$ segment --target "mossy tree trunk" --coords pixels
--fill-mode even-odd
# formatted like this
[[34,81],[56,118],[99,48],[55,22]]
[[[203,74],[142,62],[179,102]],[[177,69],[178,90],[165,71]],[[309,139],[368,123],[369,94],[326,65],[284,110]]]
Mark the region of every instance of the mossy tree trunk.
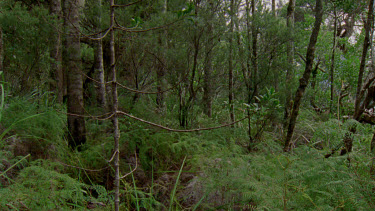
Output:
[[64,76],[62,66],[61,64],[62,60],[61,37],[61,26],[60,24],[62,8],[61,7],[61,0],[51,0],[49,3],[49,8],[50,14],[55,16],[57,18],[56,22],[57,22],[50,36],[52,46],[50,50],[51,66],[50,74],[51,80],[49,87],[50,90],[56,94],[58,103],[63,103],[64,87]]
[[[285,92],[286,96],[285,100],[284,117],[284,129],[286,129],[288,124],[289,119],[293,104],[292,99],[291,82],[293,77],[294,69],[294,42],[295,41],[291,40],[287,43],[287,59],[289,67],[287,68],[286,75],[285,88],[286,88]],[[290,32],[293,33],[294,25],[294,16],[295,4],[295,0],[289,0],[289,2],[287,10],[287,26]]]
[[285,140],[284,151],[289,151],[291,146],[291,141],[293,134],[302,98],[309,81],[311,73],[313,69],[313,65],[315,54],[315,48],[320,29],[321,24],[323,17],[323,5],[322,0],[317,0],[315,10],[316,14],[315,15],[315,20],[314,27],[312,32],[307,50],[306,59],[306,65],[304,73],[302,77],[299,81],[299,86],[296,92],[294,99],[293,109],[291,115],[288,127],[287,135]]
[[[233,78],[233,42],[234,24],[235,8],[235,4],[234,0],[230,0],[230,12],[229,17],[230,15],[230,21],[228,41],[229,45],[228,62],[228,87],[229,95],[228,93],[229,110],[230,118],[233,123],[235,121],[234,108],[234,92],[233,87],[234,83]],[[234,125],[230,126],[234,128]]]
[[363,94],[361,94],[362,88],[363,75],[365,70],[367,55],[368,50],[370,46],[370,32],[371,30],[374,17],[373,10],[374,0],[369,0],[368,16],[364,26],[365,30],[365,37],[363,45],[363,49],[362,54],[360,66],[358,77],[356,93],[355,108],[354,114],[353,117],[354,119],[359,120],[363,111],[363,107],[362,109],[361,103],[363,96]]

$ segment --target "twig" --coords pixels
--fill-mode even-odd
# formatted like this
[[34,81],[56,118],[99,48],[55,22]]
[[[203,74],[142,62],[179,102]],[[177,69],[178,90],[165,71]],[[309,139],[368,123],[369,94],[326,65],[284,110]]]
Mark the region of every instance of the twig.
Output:
[[[295,53],[306,63],[306,59],[302,56],[304,55],[302,55],[298,52]],[[317,67],[317,68],[323,72],[326,73],[326,71],[320,67],[319,66],[318,64]]]
[[[96,116],[88,115],[84,115],[69,113],[57,110],[56,111],[58,112],[66,115],[73,116],[81,117],[85,118],[89,118],[102,121],[107,120],[113,117],[114,113],[109,112],[105,114]],[[105,118],[102,116],[105,116],[108,115],[110,116],[106,117]],[[100,117],[102,117],[104,118],[102,118]]]
[[134,169],[133,169],[129,172],[123,176],[119,178],[122,179],[130,175],[131,174],[137,169],[138,165],[137,155],[135,151],[135,153],[136,165]]
[[106,161],[109,163],[112,162],[112,161],[117,153],[119,153],[119,152],[117,149],[113,154],[110,160]]

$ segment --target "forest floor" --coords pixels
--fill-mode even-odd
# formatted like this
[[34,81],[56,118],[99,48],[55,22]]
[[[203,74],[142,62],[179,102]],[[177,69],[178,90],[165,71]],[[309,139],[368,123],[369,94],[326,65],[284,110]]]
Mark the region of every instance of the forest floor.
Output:
[[[124,118],[120,119],[121,173],[126,176],[121,180],[121,210],[337,210],[371,210],[375,208],[374,192],[375,184],[373,175],[374,167],[370,145],[373,132],[371,125],[359,123],[353,120],[340,121],[308,110],[303,110],[299,118],[293,141],[293,150],[288,153],[283,152],[282,125],[276,121],[269,123],[251,151],[248,150],[249,142],[246,122],[237,124],[234,128],[227,128],[189,133],[174,133],[151,127],[143,123]],[[80,152],[68,149],[65,134],[65,117],[60,108],[55,108],[32,101],[26,98],[19,98],[11,102],[3,112],[1,128],[0,157],[0,204],[1,210],[65,210],[78,209],[113,210],[113,168],[110,163],[113,146],[110,121],[87,120],[88,140]],[[145,115],[147,108],[138,108],[131,113],[159,123],[174,126],[170,116],[159,116]],[[213,120],[203,117],[197,118],[196,127],[210,127],[224,122],[225,117],[218,115]],[[339,155],[344,146],[343,139],[348,136],[348,130],[356,124],[356,132],[349,135],[353,141],[352,151],[343,155]]]

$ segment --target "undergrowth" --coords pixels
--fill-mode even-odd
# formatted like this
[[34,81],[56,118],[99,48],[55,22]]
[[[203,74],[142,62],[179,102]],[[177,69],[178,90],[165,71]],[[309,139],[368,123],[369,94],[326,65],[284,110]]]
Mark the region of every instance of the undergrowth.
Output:
[[[249,140],[246,121],[233,128],[228,128],[190,133],[174,133],[161,130],[130,119],[121,118],[121,175],[133,172],[121,180],[121,210],[128,210],[337,210],[371,210],[375,208],[373,191],[375,184],[370,171],[373,157],[369,149],[373,130],[371,126],[361,124],[353,120],[343,122],[333,119],[325,121],[308,111],[302,111],[297,127],[293,143],[295,147],[291,153],[283,153],[280,130],[273,126],[267,126],[252,152],[247,149]],[[2,210],[59,210],[86,209],[109,210],[113,209],[113,168],[108,162],[111,158],[113,150],[113,139],[111,135],[111,123],[87,120],[88,140],[81,152],[69,150],[65,139],[65,115],[58,112],[59,108],[50,107],[46,104],[37,103],[26,97],[10,100],[3,111],[1,127],[0,178],[1,183],[0,196],[0,205]],[[324,155],[341,143],[344,136],[353,125],[357,125],[353,145],[353,151],[343,156],[336,153],[326,159]],[[203,127],[221,124],[224,113],[215,113],[215,122],[210,121],[203,115],[196,117],[196,124]],[[170,117],[160,114],[155,116],[143,116],[148,120],[161,123]],[[143,108],[134,107],[132,112],[140,117]],[[165,125],[176,127],[176,122],[165,121]]]

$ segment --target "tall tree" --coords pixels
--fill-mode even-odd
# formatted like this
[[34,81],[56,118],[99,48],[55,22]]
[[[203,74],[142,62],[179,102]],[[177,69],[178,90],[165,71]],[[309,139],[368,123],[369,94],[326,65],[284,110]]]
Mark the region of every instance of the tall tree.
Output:
[[234,23],[235,13],[235,0],[230,0],[230,15],[229,13],[230,19],[229,34],[228,39],[229,45],[228,64],[228,80],[229,102],[229,112],[231,121],[233,122],[235,121],[234,110],[234,97],[233,82],[234,84],[233,77],[233,45]]
[[333,2],[334,10],[334,25],[333,38],[333,42],[331,58],[330,77],[330,89],[331,93],[330,98],[330,113],[332,113],[333,108],[334,90],[334,79],[335,61],[336,46],[337,28],[337,15],[335,2]]
[[252,71],[253,92],[253,96],[257,96],[258,92],[258,28],[256,25],[256,2],[255,0],[251,0],[251,4],[252,22],[251,27],[252,49],[252,53],[251,57],[252,65],[253,73]]
[[50,50],[51,64],[51,77],[50,90],[56,93],[58,103],[63,103],[64,85],[64,81],[63,83],[64,77],[63,70],[61,64],[62,60],[61,37],[61,26],[60,22],[61,18],[61,0],[51,0],[49,3],[49,8],[50,14],[56,17],[57,23],[54,27],[50,36],[52,46]]
[[115,42],[115,4],[114,0],[110,0],[110,68],[112,79],[112,110],[113,114],[112,121],[113,125],[114,147],[114,156],[115,178],[114,182],[115,196],[115,211],[120,211],[120,195],[119,191],[120,185],[120,168],[119,161],[120,163],[119,148],[120,132],[119,128],[118,111],[118,99],[117,84],[116,65]]
[[214,45],[213,37],[213,33],[214,27],[213,28],[214,8],[214,4],[212,0],[208,0],[208,10],[210,11],[207,18],[205,23],[207,31],[206,39],[205,52],[204,70],[203,95],[203,110],[205,114],[209,117],[211,117],[212,113],[212,92],[213,88],[212,79],[212,62],[213,52],[212,52]]
[[[165,90],[165,78],[164,80],[166,70],[165,69],[165,64],[160,61],[159,60],[159,64],[157,67],[156,73],[157,91],[156,102],[158,111],[164,111],[165,104],[164,100],[165,94],[163,90]],[[163,56],[160,58],[164,60],[165,56],[165,52],[164,49],[168,48],[167,41],[167,34],[168,36],[167,30],[166,30],[159,34],[159,45],[163,47],[163,51],[159,53]],[[165,16],[167,12],[168,6],[168,2],[167,0],[163,0],[163,9],[162,14]],[[165,41],[163,41],[163,37],[165,37]]]
[[100,83],[96,84],[97,90],[97,96],[96,94],[98,104],[103,108],[105,108],[107,104],[106,94],[105,77],[104,69],[103,54],[103,44],[101,36],[102,36],[101,30],[102,20],[102,1],[100,0],[96,0],[93,2],[94,18],[94,31],[99,35],[99,39],[94,42],[94,71],[96,78],[96,80]]
[[360,66],[358,77],[356,92],[355,107],[355,109],[353,117],[354,119],[359,120],[360,117],[363,112],[362,105],[361,107],[361,103],[363,96],[363,94],[361,94],[362,86],[363,76],[365,69],[366,62],[368,50],[370,45],[370,32],[373,25],[374,13],[373,15],[374,7],[373,9],[374,4],[374,0],[369,0],[368,12],[367,19],[364,25],[365,31],[365,37],[363,45],[363,49],[362,54]]
[[[287,56],[288,66],[286,74],[286,81],[285,85],[286,89],[286,99],[285,103],[284,120],[284,129],[286,129],[288,121],[290,117],[290,111],[291,113],[293,103],[292,102],[292,98],[291,83],[293,75],[294,69],[294,44],[293,40],[290,40],[287,44]],[[287,10],[287,27],[291,33],[293,33],[294,23],[295,0],[289,0],[289,2]]]
[[64,18],[65,34],[63,58],[67,77],[67,90],[68,98],[67,107],[68,117],[69,143],[70,147],[74,148],[86,142],[86,134],[85,121],[83,116],[84,114],[83,87],[83,82],[81,70],[81,60],[80,37],[79,26],[80,28],[80,14],[81,0],[64,0],[63,7]]
[[299,109],[303,95],[308,84],[313,67],[313,65],[315,54],[315,48],[320,29],[321,24],[323,17],[323,5],[322,0],[316,0],[315,13],[315,20],[314,27],[311,34],[309,44],[307,49],[306,58],[306,64],[304,73],[302,77],[299,81],[299,86],[295,94],[293,108],[289,122],[287,135],[285,140],[284,151],[290,151],[290,144],[293,134],[297,117],[299,112]]

